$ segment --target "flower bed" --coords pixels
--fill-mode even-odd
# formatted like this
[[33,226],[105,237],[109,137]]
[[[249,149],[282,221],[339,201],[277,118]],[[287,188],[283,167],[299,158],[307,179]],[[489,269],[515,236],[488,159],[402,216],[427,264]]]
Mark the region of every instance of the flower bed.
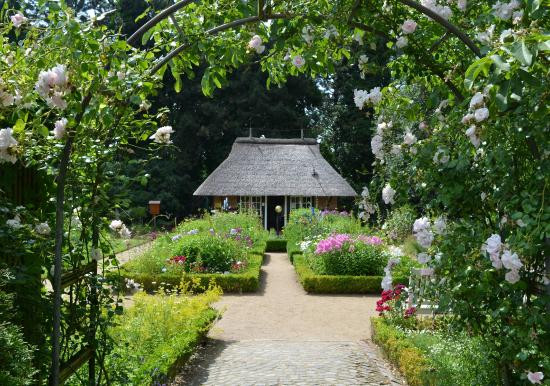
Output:
[[397,327],[384,318],[371,318],[372,334],[372,340],[381,347],[387,357],[400,371],[410,386],[421,385],[497,385],[502,383],[499,377],[497,363],[491,359],[486,347],[482,344],[480,339],[470,337],[463,333],[447,334],[430,328],[418,330],[405,329]]
[[[184,296],[168,295],[148,295],[139,291],[134,297],[134,305],[117,318],[117,325],[109,329],[108,334],[116,343],[106,356],[104,365],[108,371],[111,385],[138,385],[165,384],[169,382],[193,353],[220,314],[209,306],[218,299],[221,292],[219,288],[212,288],[201,294],[192,296],[188,293]],[[81,384],[76,375],[68,380],[67,385],[77,385]],[[87,365],[78,370],[81,377],[87,370]]]
[[260,271],[266,246],[267,233],[262,229],[257,218],[247,214],[219,214],[201,219],[187,221],[176,228],[176,234],[158,237],[149,251],[123,265],[120,271],[122,276],[139,284],[146,290],[155,290],[160,286],[176,287],[181,281],[188,282],[199,280],[206,289],[208,283],[213,280],[226,292],[252,292],[258,290]]
[[[297,253],[293,255],[293,262],[300,282],[305,290],[309,293],[358,294],[376,294],[381,292],[381,283],[383,278],[381,275],[371,276],[341,275],[320,275],[315,273],[309,266],[302,254]],[[407,283],[409,279],[405,276],[394,276],[394,283]]]

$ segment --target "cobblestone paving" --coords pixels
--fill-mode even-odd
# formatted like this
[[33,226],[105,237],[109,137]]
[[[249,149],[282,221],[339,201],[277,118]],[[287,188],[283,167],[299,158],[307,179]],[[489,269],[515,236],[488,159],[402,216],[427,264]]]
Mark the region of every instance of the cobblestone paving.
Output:
[[184,385],[313,385],[403,385],[402,381],[392,372],[380,358],[377,348],[366,342],[311,342],[261,341],[226,342],[212,340],[207,346],[187,367],[177,380],[175,384]]
[[223,315],[210,332],[207,342],[174,380],[174,385],[232,385],[397,385],[404,384],[400,377],[391,370],[376,346],[367,340],[370,335],[370,316],[376,316],[375,311],[377,296],[347,295],[311,295],[306,293],[298,282],[294,270],[286,254],[274,253],[266,255],[262,269],[262,281],[260,290],[253,294],[227,294],[214,306],[223,311]]

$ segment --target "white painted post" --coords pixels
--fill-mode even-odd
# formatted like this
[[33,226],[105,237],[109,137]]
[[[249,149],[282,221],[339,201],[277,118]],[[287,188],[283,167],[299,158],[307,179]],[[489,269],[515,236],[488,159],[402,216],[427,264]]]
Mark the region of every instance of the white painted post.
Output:
[[267,231],[267,223],[268,207],[268,203],[267,199],[268,197],[266,194],[265,198],[264,213],[264,227]]

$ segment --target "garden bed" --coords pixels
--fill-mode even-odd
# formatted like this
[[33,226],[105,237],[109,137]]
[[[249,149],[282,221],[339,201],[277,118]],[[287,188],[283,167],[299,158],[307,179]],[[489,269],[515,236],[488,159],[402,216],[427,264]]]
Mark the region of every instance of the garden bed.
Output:
[[400,371],[409,385],[450,385],[495,385],[502,384],[498,372],[498,366],[480,340],[463,334],[454,336],[444,335],[441,331],[427,330],[415,331],[407,329],[401,329],[391,324],[383,318],[376,317],[371,319],[371,340],[381,347],[385,355]]
[[263,249],[260,253],[258,250],[248,253],[248,265],[244,272],[223,274],[217,273],[213,274],[205,273],[179,273],[169,272],[157,274],[153,274],[129,270],[125,265],[121,267],[120,274],[123,279],[129,279],[140,284],[145,291],[156,291],[160,286],[167,287],[176,287],[183,283],[185,285],[194,282],[198,280],[202,288],[206,289],[212,281],[217,285],[225,292],[254,292],[258,290],[260,281],[260,273],[264,254]]
[[[382,290],[381,285],[383,276],[362,276],[340,275],[319,275],[314,273],[305,260],[304,256],[300,253],[293,253],[293,263],[300,282],[305,290],[309,293],[340,294],[379,294]],[[399,283],[408,284],[408,278],[404,277],[394,277],[394,283]]]

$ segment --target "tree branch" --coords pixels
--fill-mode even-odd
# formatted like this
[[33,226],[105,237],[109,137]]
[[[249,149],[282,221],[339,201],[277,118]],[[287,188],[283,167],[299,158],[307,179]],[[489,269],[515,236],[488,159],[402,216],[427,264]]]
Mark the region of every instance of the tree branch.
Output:
[[461,30],[456,26],[445,19],[438,14],[426,7],[412,0],[398,0],[402,3],[428,16],[435,21],[441,25],[456,36],[468,46],[473,53],[478,57],[483,57],[479,49],[473,41]]

